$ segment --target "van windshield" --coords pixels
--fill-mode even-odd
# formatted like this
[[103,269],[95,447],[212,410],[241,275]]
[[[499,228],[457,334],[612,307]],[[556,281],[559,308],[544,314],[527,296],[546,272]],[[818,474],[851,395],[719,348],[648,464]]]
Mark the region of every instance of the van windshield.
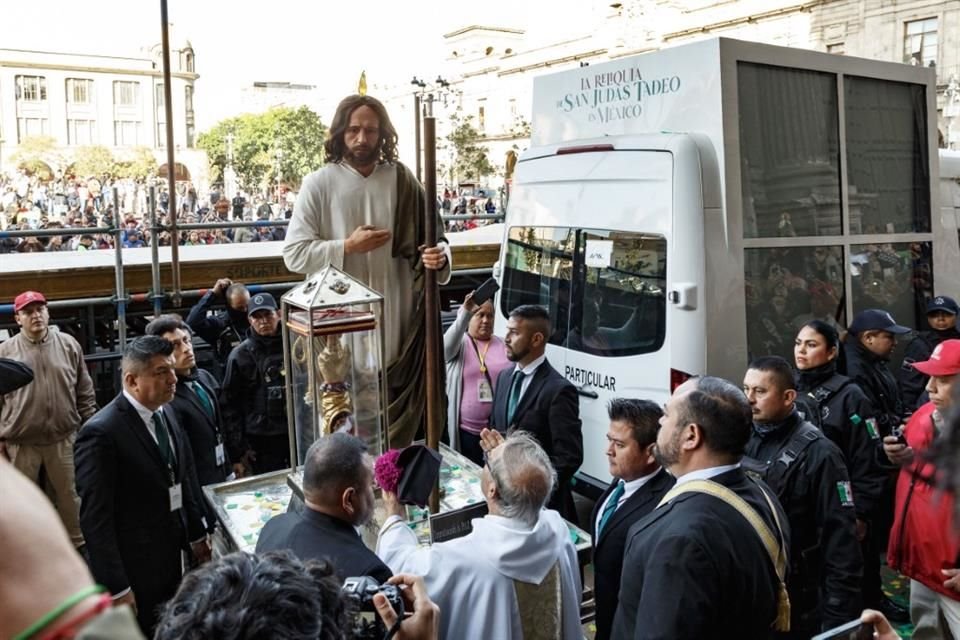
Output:
[[504,315],[521,304],[538,304],[548,309],[553,324],[549,343],[586,353],[603,356],[626,356],[658,351],[665,339],[666,240],[661,236],[641,233],[560,227],[519,226],[510,228],[503,278],[501,308]]

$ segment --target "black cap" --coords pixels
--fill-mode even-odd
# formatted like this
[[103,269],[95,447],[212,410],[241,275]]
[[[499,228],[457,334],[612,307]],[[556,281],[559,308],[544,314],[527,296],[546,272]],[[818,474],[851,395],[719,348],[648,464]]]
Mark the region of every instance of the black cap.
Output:
[[905,334],[911,332],[911,329],[897,324],[890,313],[881,309],[867,309],[857,314],[850,325],[849,330],[850,334],[858,335],[864,331],[873,330],[880,330],[895,334]]
[[430,494],[438,479],[442,459],[439,453],[422,445],[411,445],[402,451],[397,460],[397,465],[402,469],[397,492],[399,501],[404,504],[414,504],[422,508],[427,504]]
[[957,315],[960,310],[960,306],[958,304],[953,298],[946,296],[936,296],[928,301],[927,304],[926,313],[930,314],[937,311],[944,311],[953,315]]
[[272,295],[268,293],[258,293],[250,299],[247,312],[248,316],[252,316],[256,311],[267,309],[275,311],[277,310],[276,302]]

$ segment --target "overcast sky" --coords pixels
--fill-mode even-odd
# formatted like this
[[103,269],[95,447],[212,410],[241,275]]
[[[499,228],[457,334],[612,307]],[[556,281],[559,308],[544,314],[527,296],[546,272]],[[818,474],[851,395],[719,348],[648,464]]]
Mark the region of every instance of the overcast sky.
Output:
[[[188,38],[194,46],[199,74],[195,102],[199,130],[205,130],[220,118],[233,112],[230,104],[238,89],[255,81],[284,81],[318,85],[337,98],[356,90],[360,72],[366,69],[369,84],[400,82],[415,75],[433,79],[442,69],[443,34],[473,24],[526,29],[532,40],[556,39],[583,26],[582,19],[597,0],[481,0],[472,2],[432,0],[375,0],[341,2],[301,0],[169,0],[169,15],[174,27],[173,40]],[[160,4],[158,0],[44,0],[10,1],[3,2],[4,33],[0,47],[135,56],[142,46],[160,42]],[[331,114],[320,114],[326,122]]]

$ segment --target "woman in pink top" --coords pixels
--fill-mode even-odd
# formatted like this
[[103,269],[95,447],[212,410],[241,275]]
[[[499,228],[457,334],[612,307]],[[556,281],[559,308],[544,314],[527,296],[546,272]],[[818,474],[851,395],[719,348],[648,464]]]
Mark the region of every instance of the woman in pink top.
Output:
[[512,365],[507,358],[503,340],[493,335],[494,311],[492,300],[478,306],[472,302],[472,292],[466,296],[455,321],[444,334],[444,353],[447,377],[448,416],[447,427],[450,445],[479,465],[483,465],[483,452],[480,446],[480,431],[488,426],[493,406],[494,385],[498,375],[502,370]]

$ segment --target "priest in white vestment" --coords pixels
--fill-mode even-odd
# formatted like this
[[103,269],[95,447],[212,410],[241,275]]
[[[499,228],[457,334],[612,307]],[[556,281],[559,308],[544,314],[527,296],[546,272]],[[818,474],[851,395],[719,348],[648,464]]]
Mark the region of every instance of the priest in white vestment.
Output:
[[422,292],[424,268],[438,270],[438,284],[445,284],[450,278],[451,259],[439,216],[434,222],[438,229],[438,246],[424,248],[426,203],[422,186],[405,166],[397,160],[397,135],[382,104],[370,96],[355,95],[345,98],[338,107],[325,143],[326,165],[304,178],[287,232],[282,253],[288,270],[310,275],[330,265],[350,274],[384,296],[385,356],[391,393],[390,403],[391,445],[404,446],[412,440],[425,406],[425,388],[421,378],[424,364]]
[[384,500],[392,514],[382,526],[376,552],[393,572],[423,575],[429,596],[440,608],[441,628],[439,637],[451,640],[531,640],[548,639],[577,640],[583,637],[580,621],[581,582],[575,549],[566,523],[556,511],[543,509],[557,479],[548,457],[532,435],[518,431],[489,453],[480,480],[489,511],[487,516],[473,520],[473,532],[463,537],[420,548],[414,534],[399,515],[403,511],[394,494],[384,492]]

